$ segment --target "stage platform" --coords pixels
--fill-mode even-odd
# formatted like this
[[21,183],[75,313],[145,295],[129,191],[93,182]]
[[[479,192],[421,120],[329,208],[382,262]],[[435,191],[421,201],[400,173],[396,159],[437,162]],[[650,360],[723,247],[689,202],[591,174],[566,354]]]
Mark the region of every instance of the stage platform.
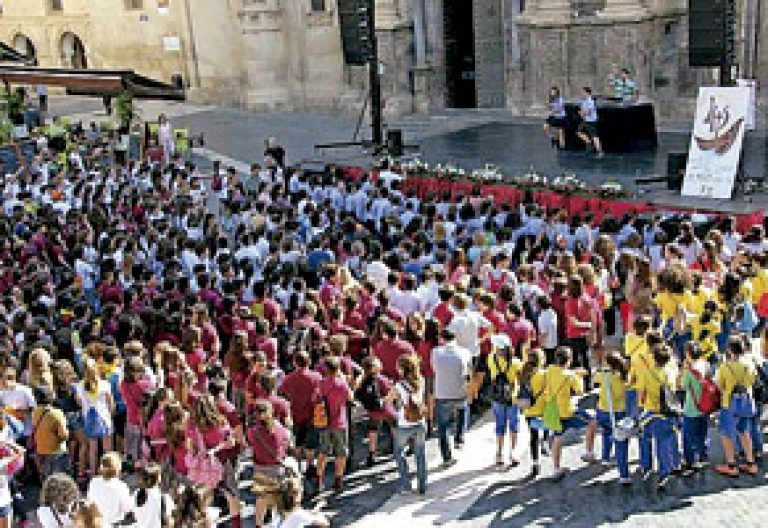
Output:
[[760,193],[749,195],[738,195],[731,199],[709,199],[705,198],[681,196],[679,192],[671,191],[664,189],[652,189],[636,197],[632,201],[658,206],[694,211],[703,213],[710,212],[725,214],[748,214],[768,211],[768,194]]

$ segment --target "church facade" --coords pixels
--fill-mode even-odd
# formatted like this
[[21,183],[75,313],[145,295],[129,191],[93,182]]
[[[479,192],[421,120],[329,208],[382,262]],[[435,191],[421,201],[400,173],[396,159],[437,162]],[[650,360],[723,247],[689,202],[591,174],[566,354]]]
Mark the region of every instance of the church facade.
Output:
[[[501,108],[522,116],[543,114],[549,86],[559,86],[568,99],[578,97],[581,86],[592,86],[596,93],[608,92],[608,77],[619,68],[630,68],[643,97],[655,101],[660,120],[687,120],[691,115],[697,86],[717,83],[717,71],[689,68],[687,56],[687,0],[375,0],[385,115],[426,113],[447,108]],[[337,0],[0,0],[0,40],[26,53],[33,52],[40,65],[93,68],[129,68],[168,83],[174,74],[182,75],[193,101],[235,105],[257,110],[336,111],[355,113],[362,109],[367,92],[367,67],[344,64]],[[739,0],[739,63],[742,76],[768,81],[768,43],[758,38],[757,20],[768,20],[768,3],[755,0]]]

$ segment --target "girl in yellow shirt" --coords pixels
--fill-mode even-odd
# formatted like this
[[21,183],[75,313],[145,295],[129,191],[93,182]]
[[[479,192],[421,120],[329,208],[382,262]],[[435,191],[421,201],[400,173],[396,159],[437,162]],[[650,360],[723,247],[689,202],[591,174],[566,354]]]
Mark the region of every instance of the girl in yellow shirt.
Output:
[[608,464],[611,458],[611,452],[615,444],[616,458],[621,483],[626,485],[631,483],[628,464],[628,441],[614,441],[613,437],[615,424],[626,416],[626,398],[628,371],[625,361],[618,352],[611,352],[606,359],[608,369],[604,371],[600,379],[601,381],[596,417],[588,426],[585,440],[587,452],[582,459],[592,464],[596,460],[593,452],[594,440],[597,427],[600,426],[602,433],[602,462]]
[[540,418],[542,413],[543,402],[535,399],[535,395],[541,391],[543,382],[542,372],[546,361],[544,352],[540,349],[533,349],[529,353],[518,376],[519,388],[517,397],[518,407],[523,411],[529,431],[530,443],[530,450],[532,461],[532,473],[537,476],[540,472],[540,444],[547,441],[547,432],[543,429]]

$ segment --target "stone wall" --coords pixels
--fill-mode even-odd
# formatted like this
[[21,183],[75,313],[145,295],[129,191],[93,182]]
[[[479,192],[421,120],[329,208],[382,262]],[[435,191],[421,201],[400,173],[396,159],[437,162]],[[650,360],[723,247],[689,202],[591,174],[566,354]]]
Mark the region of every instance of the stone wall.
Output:
[[475,74],[477,90],[477,107],[482,108],[503,108],[505,104],[505,80],[506,68],[503,8],[503,0],[473,0],[474,8],[475,64]]

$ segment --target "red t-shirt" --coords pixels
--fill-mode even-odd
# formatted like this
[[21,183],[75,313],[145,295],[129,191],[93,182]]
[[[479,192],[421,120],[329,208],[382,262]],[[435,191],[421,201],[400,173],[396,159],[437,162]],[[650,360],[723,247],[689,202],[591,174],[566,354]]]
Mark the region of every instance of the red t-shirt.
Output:
[[348,423],[347,410],[347,404],[349,400],[349,387],[346,382],[342,377],[338,376],[334,378],[324,377],[319,385],[318,392],[320,396],[326,399],[328,414],[328,430],[342,430],[346,429]]
[[570,339],[577,338],[587,337],[591,335],[592,330],[585,328],[579,328],[572,324],[571,319],[572,317],[581,322],[593,322],[593,308],[592,303],[585,293],[582,297],[574,298],[569,296],[565,303],[566,333],[566,337]]
[[253,450],[253,461],[255,465],[270,466],[275,466],[281,463],[285,457],[291,441],[291,437],[289,431],[277,421],[273,421],[273,427],[271,431],[267,431],[257,419],[253,427],[249,428],[246,435],[249,443]]
[[142,378],[134,382],[123,381],[120,385],[120,391],[126,405],[127,419],[128,423],[136,426],[141,425],[141,420],[142,416],[141,409],[141,405],[144,393],[153,390],[153,384],[149,378]]
[[440,302],[435,308],[433,313],[433,317],[439,322],[442,328],[447,327],[450,323],[454,316],[454,313],[449,303],[444,302]]
[[308,369],[301,369],[288,374],[284,379],[280,387],[279,392],[289,400],[291,412],[294,423],[302,425],[310,422],[313,415],[313,398],[323,377],[318,373]]
[[412,345],[406,341],[398,338],[394,339],[386,339],[377,343],[373,354],[381,360],[382,368],[382,374],[391,379],[396,380],[399,378],[397,367],[398,361],[401,356],[416,353]]
[[275,394],[270,394],[267,399],[272,405],[273,411],[273,416],[283,424],[286,424],[287,419],[291,416],[291,407],[289,401]]
[[421,340],[416,343],[415,348],[420,360],[420,368],[422,376],[426,378],[434,378],[435,374],[432,366],[431,353],[436,344],[425,340]]

